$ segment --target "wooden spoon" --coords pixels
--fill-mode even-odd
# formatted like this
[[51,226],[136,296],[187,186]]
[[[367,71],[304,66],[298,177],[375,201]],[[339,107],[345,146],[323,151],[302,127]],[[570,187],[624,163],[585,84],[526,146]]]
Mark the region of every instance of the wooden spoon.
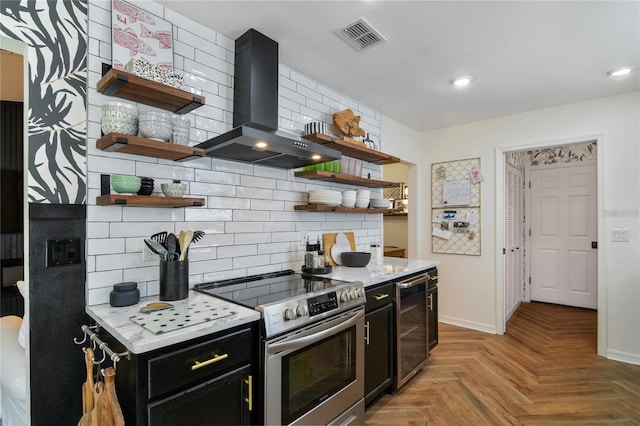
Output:
[[185,235],[184,240],[184,245],[182,242],[180,245],[182,251],[180,257],[181,261],[186,259],[188,248],[193,238],[193,231],[191,230],[186,230],[188,231],[184,231]]

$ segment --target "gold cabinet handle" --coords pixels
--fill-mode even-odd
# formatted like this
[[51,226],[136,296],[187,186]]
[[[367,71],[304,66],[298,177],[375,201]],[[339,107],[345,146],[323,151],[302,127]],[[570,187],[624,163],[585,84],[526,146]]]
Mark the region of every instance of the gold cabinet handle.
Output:
[[202,362],[196,361],[195,361],[194,365],[190,366],[192,371],[209,365],[225,359],[228,358],[228,354],[218,355],[214,354],[213,358],[210,359]]
[[433,311],[433,294],[429,294],[428,298],[429,300],[429,305],[428,303],[429,310]]
[[381,300],[385,298],[389,297],[389,294],[384,293],[382,294],[376,295],[373,297],[377,300]]
[[248,410],[252,412],[253,407],[252,402],[252,388],[253,384],[252,381],[252,377],[253,376],[249,375],[245,382],[248,386],[248,397],[244,399],[246,400],[244,401],[248,403]]
[[367,321],[364,327],[365,327],[365,340],[367,347],[369,344],[369,331],[370,325],[369,321]]
[[431,276],[430,279],[432,280],[436,280],[438,279],[438,275],[434,276]]

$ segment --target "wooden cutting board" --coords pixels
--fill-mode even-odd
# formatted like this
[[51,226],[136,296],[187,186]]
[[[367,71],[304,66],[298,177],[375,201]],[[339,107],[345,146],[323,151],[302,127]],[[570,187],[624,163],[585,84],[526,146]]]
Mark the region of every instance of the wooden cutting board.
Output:
[[[331,256],[331,249],[335,244],[338,233],[329,233],[327,234],[323,234],[323,247],[325,252],[325,256],[328,256],[330,262],[333,267],[337,264]],[[356,247],[355,241],[355,237],[353,232],[341,232],[346,236],[349,241],[352,251],[355,251]]]

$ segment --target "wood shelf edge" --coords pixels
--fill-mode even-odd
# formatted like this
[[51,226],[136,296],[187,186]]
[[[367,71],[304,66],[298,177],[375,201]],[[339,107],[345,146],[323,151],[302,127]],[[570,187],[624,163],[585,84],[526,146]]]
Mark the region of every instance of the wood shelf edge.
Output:
[[311,171],[300,171],[294,172],[294,176],[296,177],[314,180],[329,181],[334,181],[340,183],[349,184],[357,186],[363,186],[373,188],[394,187],[400,185],[400,183],[391,182],[365,178],[343,174],[336,173],[318,170],[313,170]]
[[96,204],[102,206],[112,205],[129,206],[156,207],[201,207],[205,205],[205,198],[177,197],[153,196],[145,196],[118,194],[108,194],[99,196],[96,199]]
[[339,151],[348,156],[352,156],[377,165],[392,164],[400,162],[400,159],[388,154],[368,148],[363,144],[355,140],[351,141],[344,137],[339,138],[319,133],[312,133],[314,134],[302,135],[303,138],[319,144],[335,144],[336,146],[330,147]]
[[[145,89],[153,93],[162,94],[173,98],[173,112],[181,114],[189,112],[206,104],[206,101],[204,96],[188,92],[184,90],[153,81],[115,68],[112,68],[105,73],[96,85],[96,90],[108,96],[114,96],[159,107],[162,103],[145,102],[139,99],[133,99],[130,97],[119,95],[120,89],[126,85],[131,85],[141,89]],[[147,94],[140,92],[138,96],[146,96]],[[118,85],[112,89],[113,84]]]
[[167,142],[162,142],[135,136],[116,133],[110,133],[96,140],[96,147],[101,150],[109,152],[120,152],[166,159],[176,161],[181,161],[204,157],[206,153],[204,149],[182,145],[178,145]]
[[360,208],[355,208],[339,206],[333,207],[326,205],[312,204],[294,205],[294,210],[298,211],[321,212],[331,212],[354,213],[362,213],[369,214],[386,213],[389,209]]

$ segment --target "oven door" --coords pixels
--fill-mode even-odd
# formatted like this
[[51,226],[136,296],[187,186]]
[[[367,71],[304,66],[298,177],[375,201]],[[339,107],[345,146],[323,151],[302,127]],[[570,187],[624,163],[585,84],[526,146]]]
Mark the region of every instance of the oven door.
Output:
[[273,425],[298,424],[329,424],[341,414],[355,405],[361,404],[362,409],[355,409],[352,421],[360,424],[364,424],[364,306],[329,318],[281,337],[265,342],[265,424]]

